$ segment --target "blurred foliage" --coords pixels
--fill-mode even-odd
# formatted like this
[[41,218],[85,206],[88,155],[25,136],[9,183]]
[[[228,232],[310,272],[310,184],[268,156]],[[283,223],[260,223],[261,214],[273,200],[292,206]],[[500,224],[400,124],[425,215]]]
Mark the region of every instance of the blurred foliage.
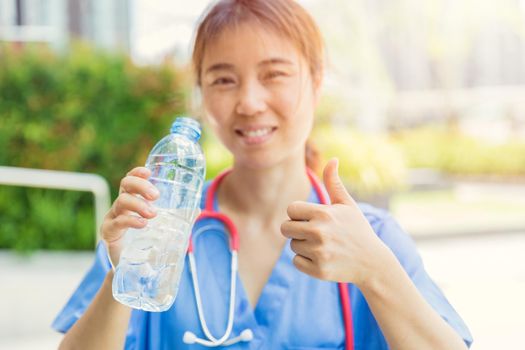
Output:
[[313,130],[312,139],[323,157],[322,163],[333,157],[339,157],[339,174],[349,190],[354,194],[363,198],[373,195],[390,192],[403,188],[406,180],[406,168],[401,150],[384,136],[363,134],[346,127],[326,126],[318,126]]
[[233,156],[216,137],[211,130],[204,126],[203,131],[203,139],[201,143],[206,160],[206,179],[213,179],[216,175],[232,166],[233,162]]
[[491,143],[478,138],[472,137],[460,132],[440,127],[423,127],[416,129],[401,131],[394,134],[392,139],[403,149],[408,167],[423,168],[430,168],[451,174],[460,175],[494,175],[502,177],[509,176],[525,176],[525,141],[511,140],[504,143]]
[[[16,51],[9,46],[0,46],[0,165],[96,173],[109,180],[113,199],[117,196],[120,179],[132,168],[144,164],[148,153],[157,140],[166,134],[175,114],[184,114],[187,97],[187,73],[169,63],[151,67],[137,67],[124,55],[102,53],[78,44],[65,56],[59,56],[42,47],[31,47]],[[38,248],[63,249],[89,249],[93,247],[94,225],[92,197],[85,193],[6,187],[0,187],[0,248],[14,247],[19,250]]]
[[39,189],[31,189],[16,187],[9,187],[1,186],[0,191],[0,248],[13,248],[21,253],[36,249],[50,249],[54,250],[69,249],[92,249],[94,245],[94,211],[92,195],[88,193]]

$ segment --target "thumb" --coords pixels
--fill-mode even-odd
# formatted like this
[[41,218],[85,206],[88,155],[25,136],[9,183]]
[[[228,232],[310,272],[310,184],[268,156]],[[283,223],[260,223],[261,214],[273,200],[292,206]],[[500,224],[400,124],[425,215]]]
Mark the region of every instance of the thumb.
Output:
[[338,163],[339,163],[337,158],[332,158],[327,164],[324,169],[323,174],[323,181],[329,195],[332,204],[353,204],[354,201],[347,191],[342,182],[338,174]]

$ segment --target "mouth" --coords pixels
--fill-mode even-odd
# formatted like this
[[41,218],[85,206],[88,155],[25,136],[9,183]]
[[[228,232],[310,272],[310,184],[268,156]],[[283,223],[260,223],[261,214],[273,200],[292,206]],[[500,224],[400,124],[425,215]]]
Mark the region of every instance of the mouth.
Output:
[[242,138],[245,144],[252,145],[261,144],[268,141],[272,137],[273,133],[277,130],[277,127],[266,126],[264,127],[252,127],[246,128],[240,129],[242,128],[235,129],[235,133]]

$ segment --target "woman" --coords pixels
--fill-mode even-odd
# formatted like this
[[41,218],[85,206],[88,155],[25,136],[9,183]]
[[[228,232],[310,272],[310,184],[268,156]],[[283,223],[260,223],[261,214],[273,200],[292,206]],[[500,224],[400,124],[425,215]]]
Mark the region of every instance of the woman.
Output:
[[[292,349],[341,348],[372,349],[464,349],[472,342],[468,329],[427,274],[412,242],[388,213],[363,204],[357,205],[345,189],[338,175],[336,159],[329,161],[324,168],[323,182],[331,204],[319,204],[325,193],[315,192],[305,167],[305,145],[313,124],[315,107],[319,98],[323,73],[323,47],[318,28],[305,10],[292,0],[224,0],[215,4],[200,23],[195,41],[193,60],[198,86],[202,93],[205,119],[234,157],[234,166],[213,193],[213,206],[229,216],[238,228],[240,241],[237,291],[232,338],[249,328],[254,338],[230,346],[239,349]],[[199,322],[188,265],[183,272],[178,295],[172,309],[162,313],[149,313],[131,309],[116,302],[111,295],[112,264],[118,264],[123,234],[128,227],[142,228],[155,214],[149,202],[158,196],[148,179],[149,171],[140,166],[132,170],[122,179],[120,192],[101,228],[104,244],[98,245],[96,261],[71,299],[54,322],[54,328],[66,333],[60,348],[105,349],[205,348],[197,344],[188,345],[183,342],[184,332],[190,331],[200,338],[205,338]],[[226,330],[230,281],[228,239],[221,226],[194,240],[204,312],[211,334],[219,338]],[[346,334],[338,286],[334,281],[347,285],[351,303],[350,335]],[[211,222],[198,222],[195,230]],[[210,194],[208,185],[204,190],[203,198]]]

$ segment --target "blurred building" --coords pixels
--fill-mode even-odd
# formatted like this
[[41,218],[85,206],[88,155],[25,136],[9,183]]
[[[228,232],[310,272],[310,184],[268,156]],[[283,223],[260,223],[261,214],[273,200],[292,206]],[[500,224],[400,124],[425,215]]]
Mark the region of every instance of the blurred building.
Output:
[[42,43],[50,46],[58,50],[65,50],[73,39],[78,39],[88,41],[98,47],[110,50],[120,50],[129,51],[130,43],[130,1],[124,0],[0,0],[0,42],[10,42],[20,46],[29,43]]

